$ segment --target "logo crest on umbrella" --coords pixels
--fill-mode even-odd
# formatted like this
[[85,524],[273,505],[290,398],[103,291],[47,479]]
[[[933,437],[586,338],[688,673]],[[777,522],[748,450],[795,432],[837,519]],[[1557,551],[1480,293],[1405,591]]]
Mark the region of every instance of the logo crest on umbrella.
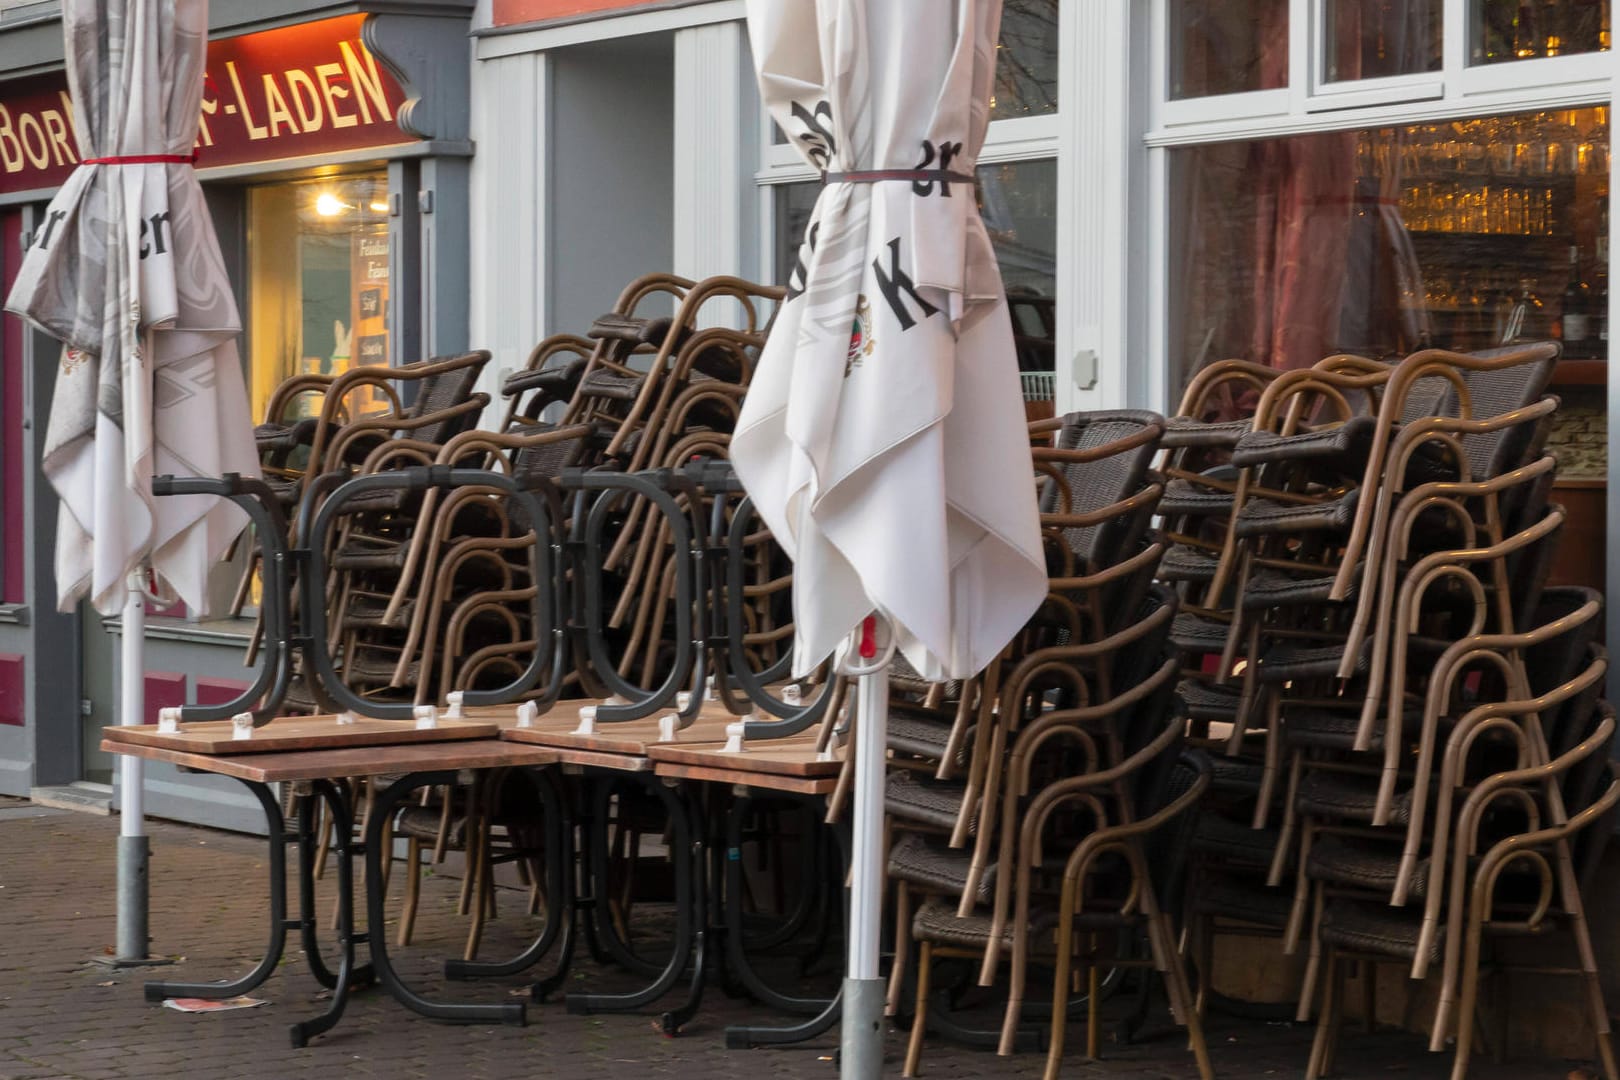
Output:
[[845,379],[849,376],[853,368],[859,365],[862,359],[872,353],[876,341],[871,334],[871,311],[869,303],[863,293],[857,297],[857,305],[846,356]]

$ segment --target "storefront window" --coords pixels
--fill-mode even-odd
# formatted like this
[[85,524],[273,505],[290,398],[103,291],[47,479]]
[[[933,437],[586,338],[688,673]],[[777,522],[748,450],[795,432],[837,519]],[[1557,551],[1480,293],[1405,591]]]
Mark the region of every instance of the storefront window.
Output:
[[1177,388],[1205,362],[1238,356],[1277,367],[1301,368],[1337,351],[1392,358],[1428,345],[1468,350],[1521,340],[1558,338],[1576,370],[1565,377],[1599,383],[1608,353],[1608,108],[1598,107],[1181,148],[1171,151],[1170,357]]
[[1325,0],[1323,22],[1325,70],[1326,81],[1345,81],[1439,71],[1442,65],[1442,0]]
[[1490,64],[1515,60],[1572,55],[1610,49],[1610,0],[1472,0],[1470,38],[1471,59],[1474,64]]
[[1053,113],[1057,111],[1059,0],[1005,0],[998,46],[996,78],[991,101],[991,120]]
[[1170,34],[1168,96],[1173,100],[1285,87],[1288,81],[1288,42],[1289,0],[1170,0],[1168,7]]
[[[339,374],[354,365],[390,363],[387,318],[390,289],[387,180],[381,173],[255,187],[249,192],[250,382],[254,417],[261,420],[276,389],[284,379],[300,374]],[[319,398],[306,395],[295,402],[296,413],[305,416],[318,405]]]

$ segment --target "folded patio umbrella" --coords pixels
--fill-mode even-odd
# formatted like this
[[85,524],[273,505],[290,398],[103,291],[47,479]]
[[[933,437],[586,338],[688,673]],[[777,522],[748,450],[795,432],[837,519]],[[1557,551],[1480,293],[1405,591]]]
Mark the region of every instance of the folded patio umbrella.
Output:
[[886,676],[882,666],[885,630],[918,672],[933,680],[966,677],[987,666],[1047,594],[1030,455],[1013,339],[997,262],[976,205],[972,173],[987,130],[1001,0],[749,0],[748,24],[762,95],[779,127],[825,180],[732,440],[731,458],[766,523],[794,560],[795,673],[812,670],[874,612],[845,660],[860,677],[849,976],[844,987],[844,1074],[876,1075],[882,987],[877,975]]
[[52,201],[24,256],[7,308],[64,343],[46,439],[43,468],[62,500],[56,556],[59,605],[67,610],[83,595],[106,615],[121,610],[130,574],[147,563],[195,611],[205,611],[207,571],[246,521],[241,512],[226,502],[199,496],[153,499],[150,482],[155,474],[218,476],[228,471],[258,475],[244,380],[235,342],[242,325],[207,207],[192,167],[203,84],[207,27],[207,0],[65,0],[63,14],[74,125],[81,163]]
[[[242,326],[207,207],[192,168],[203,86],[208,21],[206,0],[64,0],[63,25],[79,165],[51,203],[30,241],[6,307],[64,343],[41,466],[61,498],[55,563],[59,606],[68,611],[83,596],[105,615],[122,611],[120,723],[143,723],[144,571],[147,566],[195,612],[207,611],[207,571],[246,522],[240,509],[202,496],[153,498],[153,475],[259,475],[236,338]],[[140,760],[126,756],[121,764],[117,961],[136,963],[147,957],[147,845],[144,833]]]
[[810,220],[785,301],[759,362],[732,444],[732,458],[767,524],[795,561],[796,673],[810,671],[874,609],[891,623],[901,652],[927,678],[965,677],[981,669],[1022,625],[1046,592],[1016,356],[997,263],[976,206],[971,174],[986,131],[1000,9],[998,0],[769,0],[748,5],[749,25],[762,93],[778,125],[827,180]]

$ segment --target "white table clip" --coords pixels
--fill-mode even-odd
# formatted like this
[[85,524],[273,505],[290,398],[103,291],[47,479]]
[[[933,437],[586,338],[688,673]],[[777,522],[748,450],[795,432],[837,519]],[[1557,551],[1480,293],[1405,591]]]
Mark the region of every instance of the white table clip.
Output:
[[243,712],[234,715],[231,719],[232,727],[232,741],[243,740],[249,740],[253,737],[254,729],[254,718],[252,712]]
[[597,706],[590,705],[579,708],[579,726],[573,731],[574,735],[590,736],[596,733],[596,720]]
[[605,704],[617,706],[623,706],[633,704],[630,699],[615,693],[606,700]]
[[782,700],[786,704],[796,706],[802,704],[802,688],[796,683],[790,683],[783,688]]
[[445,713],[445,719],[453,719],[458,720],[464,718],[463,708],[464,700],[464,691],[451,691],[446,694],[447,709]]
[[518,728],[533,728],[539,715],[539,711],[537,703],[533,701],[526,701],[519,704],[516,711],[516,723]]
[[353,725],[357,722],[358,718],[357,714],[351,710],[345,710],[335,715],[335,723],[339,726],[346,726]]
[[415,727],[419,730],[430,730],[438,727],[438,708],[433,705],[413,706],[413,715],[415,719]]
[[723,753],[745,753],[744,738],[746,727],[745,723],[731,723],[726,726],[727,741],[721,751]]
[[181,709],[174,707],[167,707],[159,709],[157,731],[161,734],[177,734],[183,731],[180,723]]
[[659,742],[670,743],[678,741],[680,728],[679,726],[680,718],[678,714],[670,713],[659,717]]
[[712,673],[707,676],[705,683],[704,696],[704,700],[709,701],[715,701],[719,699],[716,680],[716,676]]
[[688,710],[692,702],[692,692],[683,690],[677,692],[676,699],[677,709],[683,713]]

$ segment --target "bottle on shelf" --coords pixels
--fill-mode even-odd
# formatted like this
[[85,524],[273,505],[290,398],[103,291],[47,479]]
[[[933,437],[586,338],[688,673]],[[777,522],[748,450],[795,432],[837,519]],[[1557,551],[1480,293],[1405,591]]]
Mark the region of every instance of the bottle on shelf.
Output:
[[1561,299],[1559,328],[1565,355],[1571,357],[1584,357],[1591,354],[1591,287],[1580,274],[1579,246],[1571,245],[1569,250],[1570,262],[1569,279]]
[[1565,25],[1565,13],[1561,10],[1558,0],[1543,0],[1538,20],[1538,26],[1541,36],[1541,48],[1540,55],[1551,57],[1562,55],[1570,51],[1568,38]]
[[1534,5],[1526,0],[1521,0],[1514,22],[1513,57],[1520,59],[1532,58],[1541,55],[1542,42],[1537,30],[1537,23]]

